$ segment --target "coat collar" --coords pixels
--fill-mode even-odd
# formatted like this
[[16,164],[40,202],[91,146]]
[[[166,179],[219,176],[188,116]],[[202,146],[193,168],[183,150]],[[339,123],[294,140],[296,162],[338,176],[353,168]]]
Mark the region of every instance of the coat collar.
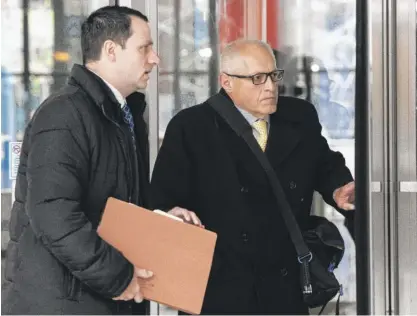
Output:
[[[114,94],[101,78],[89,70],[84,66],[77,64],[75,64],[72,69],[69,79],[69,84],[76,85],[85,92],[102,111],[105,116],[114,121],[121,122],[122,116],[119,103]],[[138,92],[134,92],[126,98],[128,105],[131,109],[133,116],[142,115],[146,107],[145,98],[144,94]]]
[[[277,165],[283,162],[292,152],[301,140],[301,133],[299,129],[299,124],[303,120],[292,113],[287,104],[288,100],[285,98],[279,98],[278,103],[278,108],[276,112],[270,115],[270,128],[266,152],[267,155],[273,165]],[[223,103],[224,106],[230,107],[230,109],[238,110],[234,105],[232,100],[222,88],[219,93],[216,99]]]

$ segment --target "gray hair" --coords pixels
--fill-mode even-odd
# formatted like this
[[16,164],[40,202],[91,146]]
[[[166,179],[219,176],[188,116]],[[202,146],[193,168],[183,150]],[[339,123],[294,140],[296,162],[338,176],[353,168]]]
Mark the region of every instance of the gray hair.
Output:
[[239,39],[229,43],[223,48],[220,59],[220,72],[230,73],[235,71],[243,62],[242,57],[242,51],[250,46],[255,47],[262,48],[268,51],[275,61],[275,56],[272,49],[269,44],[265,42],[260,40],[248,39]]

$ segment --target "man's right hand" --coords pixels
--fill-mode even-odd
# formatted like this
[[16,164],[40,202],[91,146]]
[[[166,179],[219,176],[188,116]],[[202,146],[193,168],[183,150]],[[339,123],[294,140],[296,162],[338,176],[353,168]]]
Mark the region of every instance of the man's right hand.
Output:
[[125,290],[120,296],[113,298],[113,300],[121,300],[128,301],[133,299],[136,303],[139,303],[143,301],[143,296],[141,292],[140,293],[140,288],[138,280],[138,278],[142,278],[147,279],[152,277],[153,276],[153,272],[144,269],[140,269],[135,267],[134,274],[132,280],[128,286]]

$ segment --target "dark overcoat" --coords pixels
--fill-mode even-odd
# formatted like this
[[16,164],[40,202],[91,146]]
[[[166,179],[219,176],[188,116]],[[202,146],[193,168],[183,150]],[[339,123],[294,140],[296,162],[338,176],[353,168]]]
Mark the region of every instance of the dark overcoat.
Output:
[[[151,207],[167,210],[175,206],[180,206],[195,212],[207,229],[217,233],[218,237],[213,264],[203,307],[202,314],[305,314],[309,311],[303,303],[299,280],[299,266],[296,255],[264,171],[247,145],[206,102],[179,112],[169,123],[154,169],[151,184]],[[314,106],[304,100],[288,97],[279,97],[277,111],[270,116],[270,128],[266,154],[280,181],[300,226],[308,223],[314,190],[320,192],[326,202],[335,205],[332,197],[334,190],[351,181],[352,177],[341,154],[330,150],[326,140],[321,136],[321,127]],[[222,106],[234,107],[233,102],[222,89]]]

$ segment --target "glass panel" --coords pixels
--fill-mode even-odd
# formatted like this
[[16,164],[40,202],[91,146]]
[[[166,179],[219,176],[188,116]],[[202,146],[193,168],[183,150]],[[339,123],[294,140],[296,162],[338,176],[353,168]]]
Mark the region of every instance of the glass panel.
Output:
[[[284,94],[294,96],[305,99],[313,103],[316,108],[323,129],[322,133],[326,137],[331,148],[342,153],[350,170],[354,175],[354,138],[355,56],[356,42],[355,33],[356,21],[355,17],[356,1],[352,0],[312,1],[302,1],[280,0],[280,23],[278,59],[282,66],[286,71],[284,82]],[[344,313],[356,313],[356,296],[355,249],[353,239],[344,224],[344,217],[330,206],[324,203],[317,194],[313,209],[313,213],[329,218],[339,229],[345,241],[346,251],[340,266],[334,271],[344,288],[343,305]],[[326,309],[326,313],[332,312],[335,304]],[[291,17],[287,16],[289,12],[293,13]]]
[[[267,40],[275,51],[278,65],[285,69],[284,79],[280,88],[281,94],[306,99],[313,103],[317,110],[323,129],[323,134],[327,139],[331,148],[342,152],[353,175],[354,173],[354,99],[356,38],[355,34],[356,20],[355,16],[356,0],[268,0],[264,1],[250,0],[218,1],[200,0],[158,0],[159,53],[161,58],[160,74],[158,83],[159,103],[159,139],[161,143],[168,122],[179,110],[205,100],[218,90],[217,75],[219,54],[223,45],[228,42],[243,37]],[[344,218],[330,206],[326,206],[319,197],[315,200],[313,212],[330,218],[339,228],[345,240],[347,248],[344,259],[337,271],[339,279],[344,286],[343,313],[356,313],[355,256],[354,243],[344,223]],[[331,312],[335,305],[331,303],[325,312]]]
[[210,61],[214,54],[217,54],[217,48],[210,47],[210,36],[216,36],[213,27],[213,22],[209,17],[216,17],[216,13],[210,14],[209,0],[190,1],[180,0],[159,0],[158,5],[158,23],[161,63],[159,69],[160,73],[158,85],[159,99],[159,128],[160,140],[162,140],[168,121],[180,110],[206,100],[212,92],[216,91],[217,87],[210,86],[210,78],[216,74],[209,71]]
[[[279,27],[279,43],[277,52],[278,62],[286,71],[282,88],[283,94],[305,99],[313,103],[318,113],[323,128],[322,133],[327,139],[331,148],[342,153],[350,170],[354,175],[354,100],[355,68],[355,51],[356,47],[355,29],[356,23],[355,16],[356,4],[355,0],[343,1],[339,0],[325,1],[302,1],[280,0]],[[339,267],[335,272],[344,288],[343,305],[344,313],[355,313],[356,309],[355,301],[356,297],[355,251],[353,240],[344,224],[344,217],[331,207],[325,204],[317,194],[313,209],[313,213],[327,217],[337,225],[345,241],[347,250]],[[335,306],[331,303],[324,313],[329,313]]]
[[[60,88],[65,82],[73,63],[81,63],[80,28],[83,19],[91,12],[101,6],[108,5],[109,0],[29,0],[27,8],[21,5],[26,1],[2,0],[1,5],[1,15],[2,43],[7,43],[1,47],[1,92],[2,96],[1,107],[2,127],[1,131],[2,153],[2,177],[1,181],[2,197],[2,259],[9,237],[7,230],[10,214],[12,182],[9,177],[8,145],[10,141],[21,141],[26,124],[39,104],[51,93]],[[24,27],[24,12],[27,12],[27,28]]]

